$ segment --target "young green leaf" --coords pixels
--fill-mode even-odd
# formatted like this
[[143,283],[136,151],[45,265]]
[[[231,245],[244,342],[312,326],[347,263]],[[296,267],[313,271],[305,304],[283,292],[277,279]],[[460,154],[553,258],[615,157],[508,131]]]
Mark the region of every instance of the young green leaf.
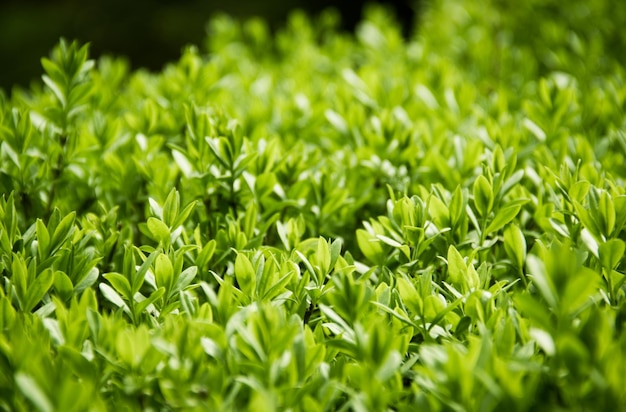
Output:
[[137,302],[135,305],[135,310],[137,314],[144,312],[148,306],[154,303],[163,297],[166,291],[165,287],[159,287],[158,289],[151,293],[149,297]]
[[180,196],[177,190],[173,188],[168,195],[165,202],[163,206],[162,214],[163,218],[163,222],[166,226],[171,227],[175,227],[173,225],[176,220],[178,216],[180,204]]
[[474,203],[477,210],[480,216],[485,217],[489,214],[493,206],[494,196],[491,185],[485,176],[479,175],[475,181],[473,185],[473,189]]
[[170,259],[167,255],[163,254],[158,254],[156,258],[154,272],[155,279],[157,287],[164,287],[168,293],[172,291],[175,283],[175,278],[174,269],[172,263]]
[[551,308],[556,308],[558,303],[558,297],[556,293],[554,284],[550,278],[545,265],[537,256],[532,254],[527,257],[527,267],[534,283],[542,296]]
[[601,229],[603,234],[608,237],[612,234],[615,226],[616,217],[616,213],[614,204],[612,199],[606,191],[602,191],[598,204],[597,218]]
[[39,258],[43,260],[49,256],[50,252],[51,243],[50,242],[50,236],[48,231],[46,227],[41,219],[37,219],[36,224],[36,230],[37,234]]
[[110,286],[105,283],[100,283],[99,288],[105,298],[119,308],[122,308],[125,312],[130,313],[128,307],[118,293]]
[[39,273],[34,280],[28,287],[22,309],[25,312],[30,312],[38,304],[39,304],[53,284],[54,280],[54,274],[51,268],[48,268]]
[[525,238],[520,228],[515,224],[510,224],[504,231],[504,245],[506,253],[518,268],[522,269],[526,258],[526,253],[527,247]]
[[121,274],[112,272],[106,274],[102,276],[109,281],[116,291],[123,297],[127,300],[132,300],[133,293],[132,293],[130,284],[127,278]]
[[55,253],[63,244],[68,238],[71,234],[73,229],[74,229],[74,225],[76,214],[74,211],[63,218],[60,222],[56,227],[53,234],[50,242],[51,248],[51,253]]
[[162,221],[156,218],[150,217],[147,221],[147,225],[150,232],[155,240],[164,245],[168,245],[170,240],[170,231],[167,225]]
[[331,262],[331,251],[330,247],[329,242],[322,237],[318,239],[317,245],[316,260],[320,268],[321,273],[324,275],[328,274],[331,268],[330,266]]
[[367,259],[376,264],[380,264],[384,260],[384,256],[382,246],[380,245],[380,241],[376,238],[371,236],[366,230],[362,229],[358,229],[356,232],[358,245],[360,249]]
[[475,289],[479,286],[480,282],[478,274],[471,263],[468,266],[463,258],[456,248],[451,244],[448,249],[448,253],[447,257],[448,263],[448,274],[451,284],[464,292]]
[[[132,295],[133,296],[137,293],[143,284],[148,271],[159,254],[158,252],[153,252],[147,257],[137,271],[134,266],[127,269],[130,274],[130,279]],[[129,249],[127,253],[131,254],[134,253],[132,249]],[[133,259],[129,259],[129,261],[134,262],[134,257]],[[129,276],[128,272],[125,276]]]
[[238,253],[235,262],[235,277],[239,286],[240,290],[250,297],[255,296],[256,284],[256,275],[255,270],[247,256],[243,253]]
[[63,272],[58,270],[54,272],[54,281],[53,283],[55,292],[65,301],[69,299],[73,293],[74,287],[70,278]]
[[456,227],[462,219],[462,218],[465,213],[467,202],[465,194],[461,187],[462,186],[457,186],[453,194],[448,208],[449,212],[449,219],[451,227]]
[[626,246],[623,240],[619,239],[611,239],[606,242],[601,244],[600,244],[598,250],[600,262],[601,262],[603,267],[608,271],[616,268],[624,257],[624,253],[626,249]]
[[517,204],[512,204],[499,209],[496,213],[492,221],[490,222],[485,231],[487,233],[493,233],[499,231],[503,227],[512,221],[518,214],[521,209],[521,206]]

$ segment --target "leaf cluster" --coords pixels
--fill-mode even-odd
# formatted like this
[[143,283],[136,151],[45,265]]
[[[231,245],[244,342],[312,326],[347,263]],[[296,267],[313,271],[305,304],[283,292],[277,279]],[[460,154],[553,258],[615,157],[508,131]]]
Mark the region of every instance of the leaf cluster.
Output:
[[[626,24],[626,8],[607,1],[558,3],[527,0],[510,10],[505,3],[440,0],[428,5],[419,30],[407,40],[386,8],[370,7],[354,35],[338,32],[338,16],[330,10],[313,19],[296,11],[276,34],[260,18],[239,22],[222,15],[211,19],[205,45],[186,47],[180,59],[157,73],[130,70],[125,60],[107,57],[90,61],[87,46],[62,40],[43,63],[43,83],[0,98],[0,407],[4,410],[284,410],[301,411],[346,410],[619,410],[626,407],[626,185],[626,76],[616,20]],[[568,24],[554,24],[558,15]]]

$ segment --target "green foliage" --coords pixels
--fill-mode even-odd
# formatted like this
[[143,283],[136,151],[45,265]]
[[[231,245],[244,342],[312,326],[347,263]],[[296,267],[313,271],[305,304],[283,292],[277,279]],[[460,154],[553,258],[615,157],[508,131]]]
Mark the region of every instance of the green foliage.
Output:
[[[258,18],[241,23],[220,15],[211,20],[205,48],[187,47],[180,59],[158,73],[130,72],[123,61],[110,58],[88,60],[88,47],[62,41],[43,62],[43,83],[0,99],[0,405],[3,410],[333,410],[620,410],[625,408],[626,344],[626,188],[626,87],[623,55],[612,51],[625,45],[611,17],[626,23],[625,7],[608,8],[608,1],[541,4],[528,0],[511,9],[501,2],[440,1],[428,5],[417,34],[405,40],[387,10],[371,7],[353,36],[337,31],[337,14],[329,11],[312,20],[297,11],[275,35]],[[566,25],[554,24],[561,12]]]

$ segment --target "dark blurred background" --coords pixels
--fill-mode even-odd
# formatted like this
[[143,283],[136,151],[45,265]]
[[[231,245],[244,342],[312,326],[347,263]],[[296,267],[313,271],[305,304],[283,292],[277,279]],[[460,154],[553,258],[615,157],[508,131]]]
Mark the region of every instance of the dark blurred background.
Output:
[[[143,67],[158,71],[166,62],[176,60],[185,44],[202,44],[208,19],[216,12],[225,12],[237,18],[261,16],[274,28],[281,27],[290,11],[300,8],[314,14],[332,6],[340,12],[343,29],[351,31],[360,20],[363,6],[374,1],[357,1],[343,2],[327,0],[225,0],[3,0],[0,3],[0,88],[8,91],[15,85],[26,86],[41,75],[40,57],[47,56],[62,35],[69,40],[91,43],[91,57],[97,57],[104,53],[126,56],[134,68]],[[394,11],[406,34],[410,32],[418,1],[412,0],[383,1]]]

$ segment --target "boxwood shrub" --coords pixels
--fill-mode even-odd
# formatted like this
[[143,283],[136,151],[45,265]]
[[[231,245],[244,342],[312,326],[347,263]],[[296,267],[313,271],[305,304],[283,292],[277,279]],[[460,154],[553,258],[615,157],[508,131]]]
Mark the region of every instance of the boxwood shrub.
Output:
[[180,58],[156,73],[130,69],[127,61],[113,56],[90,60],[89,46],[62,39],[42,64],[42,81],[27,89],[0,93],[0,410],[76,411],[135,410],[435,411],[624,410],[626,406],[626,185],[626,6],[608,0],[534,1],[521,2],[440,0],[427,4],[414,33],[406,39],[388,10],[370,6],[355,33],[340,32],[335,11],[312,17],[295,11],[282,29],[273,33],[261,18],[238,22],[222,14],[211,18],[205,43],[185,48]]

